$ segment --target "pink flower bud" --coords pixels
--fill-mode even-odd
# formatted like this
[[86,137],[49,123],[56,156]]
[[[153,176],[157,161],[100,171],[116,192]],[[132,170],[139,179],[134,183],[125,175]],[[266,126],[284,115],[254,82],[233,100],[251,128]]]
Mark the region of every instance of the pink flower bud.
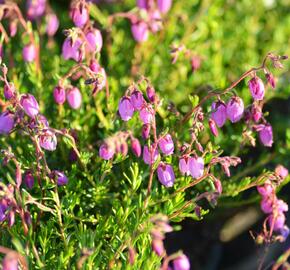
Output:
[[275,168],[275,172],[281,179],[285,179],[288,175],[288,171],[284,166],[280,165],[279,165]]
[[4,97],[8,100],[12,99],[15,95],[15,88],[13,83],[5,83],[4,88]]
[[266,76],[267,81],[270,86],[274,89],[276,88],[276,82],[274,77],[272,73],[267,73]]
[[47,35],[51,37],[55,35],[55,34],[58,29],[59,25],[59,21],[56,14],[54,13],[49,13],[46,17],[46,31]]
[[262,112],[260,107],[255,105],[254,104],[251,108],[251,114],[253,121],[257,122],[256,123],[260,121],[258,120],[260,120],[262,116]]
[[12,129],[13,129],[14,125],[14,115],[13,113],[9,111],[4,111],[0,116],[0,134],[9,134]]
[[31,171],[29,170],[25,172],[24,179],[24,181],[25,185],[29,188],[27,189],[32,189],[34,185],[34,178]]
[[256,76],[252,78],[248,83],[249,88],[252,96],[254,100],[262,100],[264,97],[265,92],[265,88],[263,82],[259,77]]
[[89,51],[94,52],[100,52],[103,45],[103,41],[101,33],[98,29],[93,29],[93,30],[87,33],[86,35],[87,43],[87,47]]
[[166,134],[166,135],[162,137],[159,141],[159,147],[162,153],[167,156],[168,155],[169,155],[173,154],[174,150],[174,144],[170,134]]
[[53,171],[53,173],[54,175],[58,186],[62,186],[67,184],[68,183],[68,179],[66,175],[65,176],[64,172],[58,171],[57,170]]
[[216,189],[216,192],[219,192],[217,193],[222,194],[222,184],[220,180],[218,179],[217,179],[214,181],[214,185]]
[[193,56],[191,59],[191,65],[192,71],[193,73],[199,69],[201,65],[201,58],[198,56]]
[[26,5],[27,11],[27,15],[30,20],[33,20],[38,18],[43,15],[43,14],[45,10],[46,4],[46,0],[27,0]]
[[172,4],[172,0],[157,0],[157,4],[158,8],[159,9],[161,13],[167,13],[170,9]]
[[131,95],[131,102],[135,110],[140,110],[142,107],[145,101],[144,100],[143,96],[141,92],[137,90],[134,90],[132,94]]
[[80,90],[76,87],[72,87],[74,88],[70,88],[67,92],[67,97],[66,95],[67,101],[69,105],[72,109],[79,109],[81,105],[82,101],[82,96]]
[[36,50],[35,46],[31,43],[32,44],[27,45],[24,47],[22,52],[23,60],[26,62],[33,62],[35,60],[36,56]]
[[82,59],[80,49],[82,42],[80,39],[74,40],[76,41],[72,43],[71,37],[70,39],[69,37],[65,39],[65,40],[62,47],[62,55],[65,60],[72,59],[73,59],[78,62],[79,61]]
[[166,187],[171,187],[174,185],[175,177],[173,169],[171,165],[167,164],[161,162],[158,167],[157,170],[158,179],[162,185],[163,184]]
[[9,25],[9,28],[10,36],[13,37],[16,35],[17,31],[17,20],[13,20]]
[[199,157],[190,157],[188,163],[189,170],[192,177],[194,178],[198,178],[202,176],[204,171],[204,162],[203,158]]
[[209,124],[210,129],[212,134],[216,137],[218,136],[218,132],[215,121],[210,118],[208,122]]
[[266,197],[262,199],[260,206],[262,211],[267,214],[272,212],[273,210],[273,199],[270,197]]
[[161,257],[165,252],[163,241],[160,239],[153,239],[152,242],[152,248],[155,253],[159,256]]
[[269,220],[268,220],[270,228],[271,227],[273,226],[274,231],[278,231],[284,227],[286,219],[284,214],[282,213],[278,213],[276,216],[272,214],[272,215],[269,216]]
[[44,133],[39,136],[39,143],[42,148],[49,151],[54,151],[56,149],[57,143],[57,139],[55,135],[52,131],[48,130],[47,129]]
[[82,5],[80,5],[77,7],[72,8],[70,12],[70,16],[74,23],[76,27],[82,28],[87,22],[89,19],[89,15],[88,11],[86,7]]
[[54,89],[53,93],[54,99],[57,104],[62,105],[66,100],[66,93],[64,88],[60,86],[56,86]]
[[244,104],[242,99],[236,96],[233,96],[227,104],[227,110],[226,108],[227,116],[232,123],[238,122],[242,117],[243,116],[244,108]]
[[282,200],[277,200],[276,203],[276,209],[280,212],[287,212],[288,210],[288,204],[286,203]]
[[137,6],[142,9],[147,9],[148,7],[148,0],[137,0]]
[[10,210],[7,216],[8,226],[11,227],[14,225],[15,221],[15,212],[12,208],[11,212]]
[[142,138],[144,139],[148,139],[150,134],[150,130],[151,128],[150,124],[144,124],[142,127]]
[[270,181],[266,181],[268,182],[265,182],[263,186],[258,186],[257,189],[259,193],[260,194],[264,197],[266,197],[271,196],[274,192],[274,188]]
[[188,165],[189,158],[187,157],[182,157],[179,161],[179,169],[182,175],[186,175],[188,176],[190,174],[189,167],[188,168],[189,164]]
[[99,151],[99,155],[102,159],[106,160],[110,160],[114,156],[115,152],[113,148],[108,145],[104,143],[104,144],[101,145]]
[[216,102],[212,103],[212,110],[211,117],[215,122],[219,128],[223,126],[225,124],[227,117],[226,109],[226,105],[221,101]]
[[144,146],[143,153],[143,159],[146,164],[150,165],[152,164],[157,160],[158,156],[158,152],[157,147],[154,152],[153,154],[153,148],[155,147],[151,146],[149,150],[148,146]]
[[20,103],[23,108],[25,112],[29,117],[34,118],[39,112],[39,106],[37,101],[33,95],[29,94],[25,94],[21,96],[21,98]]
[[119,103],[119,114],[121,118],[123,121],[127,121],[131,119],[133,115],[134,111],[134,108],[131,102],[131,98],[126,96],[122,98]]
[[141,21],[140,22],[133,24],[132,23],[131,30],[132,34],[134,39],[138,42],[144,42],[148,39],[149,33],[148,26],[145,22]]
[[4,258],[2,262],[2,270],[18,270],[18,260],[16,254],[17,253],[8,253]]
[[147,105],[149,106],[143,106],[139,113],[140,118],[144,124],[150,124],[152,121],[154,116],[154,112],[152,107],[150,106],[152,105]]
[[185,255],[182,255],[180,256],[173,261],[174,270],[190,270],[190,263],[188,259]]
[[273,143],[273,134],[271,125],[267,124],[268,125],[264,125],[262,129],[259,132],[259,136],[260,140],[264,146],[269,147],[271,147]]
[[138,139],[134,138],[131,140],[131,144],[132,152],[138,157],[140,157],[142,150],[141,145]]
[[150,102],[154,102],[156,97],[155,89],[153,87],[149,86],[148,86],[146,90],[146,93],[148,98]]

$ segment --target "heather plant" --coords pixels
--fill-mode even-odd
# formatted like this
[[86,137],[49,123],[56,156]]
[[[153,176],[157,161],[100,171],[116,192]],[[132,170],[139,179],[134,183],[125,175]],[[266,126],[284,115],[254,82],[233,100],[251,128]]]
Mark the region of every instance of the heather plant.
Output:
[[[196,221],[225,219],[220,210],[229,205],[234,212],[237,207],[253,205],[265,216],[259,230],[248,229],[248,236],[266,251],[275,243],[284,244],[288,236],[287,215],[288,207],[286,199],[279,193],[289,180],[288,174],[290,141],[289,116],[276,114],[277,108],[271,109],[271,101],[289,97],[289,81],[288,44],[290,18],[285,8],[287,1],[273,4],[260,1],[255,8],[248,1],[230,2],[152,0],[134,1],[57,1],[39,0],[15,1],[3,0],[0,5],[1,86],[2,90],[0,103],[2,110],[0,117],[1,151],[0,212],[2,269],[168,269],[181,270],[196,269],[190,264],[191,254],[182,249],[171,253],[166,247],[165,240],[167,235],[180,229],[181,222],[186,219]],[[288,265],[289,249],[272,263],[274,269]],[[265,255],[256,261],[258,270],[266,267]],[[230,28],[239,21],[237,31]],[[220,14],[226,17],[226,24]]]

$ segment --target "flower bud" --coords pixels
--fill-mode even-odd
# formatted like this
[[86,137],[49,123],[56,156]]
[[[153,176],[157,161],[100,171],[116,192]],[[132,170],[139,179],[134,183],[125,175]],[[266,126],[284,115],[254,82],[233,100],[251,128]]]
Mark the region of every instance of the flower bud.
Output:
[[89,20],[89,16],[88,11],[86,7],[82,5],[80,5],[77,7],[72,8],[70,12],[70,16],[74,23],[76,27],[82,28],[87,22]]
[[79,61],[82,59],[80,49],[82,42],[80,39],[76,39],[73,43],[71,39],[69,37],[65,39],[65,40],[62,47],[62,55],[65,60],[72,59],[73,59],[78,62]]
[[280,165],[278,165],[275,169],[276,176],[277,174],[281,179],[285,179],[288,175],[288,171],[284,166]]
[[189,161],[188,157],[182,157],[179,161],[179,169],[182,175],[186,175],[188,176],[190,174],[188,161]]
[[49,151],[53,151],[56,150],[57,143],[57,139],[55,135],[52,131],[48,130],[47,129],[44,133],[39,136],[39,143],[42,148]]
[[143,106],[139,113],[140,118],[144,124],[150,124],[152,121],[154,116],[154,112],[152,107],[148,105],[149,106]]
[[172,4],[172,0],[157,0],[157,4],[158,8],[159,9],[161,13],[167,13],[170,9]]
[[15,212],[13,208],[12,210],[10,210],[7,216],[8,226],[11,227],[14,225],[15,221]]
[[270,197],[266,197],[262,199],[260,205],[262,211],[267,214],[271,213],[273,210],[273,199]]
[[259,77],[255,76],[248,82],[248,84],[251,94],[255,101],[256,100],[262,100],[264,97],[265,92],[265,88],[263,82]]
[[104,143],[104,144],[101,145],[99,151],[99,155],[102,159],[107,160],[111,160],[109,159],[113,158],[115,152],[113,148],[108,145]]
[[12,20],[9,25],[9,28],[10,36],[13,37],[16,35],[17,31],[17,20]]
[[30,20],[33,20],[38,18],[42,16],[45,10],[46,4],[46,0],[27,0],[26,5],[27,11],[27,15]]
[[153,154],[153,147],[154,149],[153,144],[149,149],[148,146],[144,146],[143,153],[143,159],[146,164],[150,165],[152,164],[157,160],[158,156],[158,152],[157,147],[154,152]]
[[271,196],[274,192],[274,188],[270,181],[266,181],[263,186],[257,186],[257,191],[258,189],[259,194],[261,194],[261,196],[266,197]]
[[16,252],[9,252],[11,253],[7,253],[7,254],[4,258],[2,262],[2,270],[18,270],[18,260],[16,254]]
[[214,182],[214,185],[217,193],[218,192],[220,194],[222,194],[222,184],[220,180],[218,179],[217,178]]
[[199,69],[201,65],[201,58],[198,56],[193,56],[191,59],[191,65],[192,71],[193,73]]
[[14,125],[14,115],[13,113],[9,111],[4,111],[0,116],[0,134],[9,134],[12,129],[13,129]]
[[148,0],[137,0],[137,6],[142,9],[147,9],[148,7]]
[[142,138],[144,139],[148,139],[150,134],[150,130],[151,128],[150,124],[144,124],[142,127]]
[[190,270],[190,263],[187,257],[184,254],[180,256],[173,261],[174,270]]
[[66,100],[66,93],[64,88],[60,86],[56,86],[54,89],[53,93],[54,99],[57,104],[62,105]]
[[244,108],[244,104],[242,99],[236,96],[233,96],[227,104],[226,113],[227,111],[227,116],[232,123],[238,122],[242,117],[243,116]]
[[33,62],[35,60],[36,56],[36,50],[35,46],[31,43],[31,44],[26,45],[23,49],[22,53],[23,59],[26,62]]
[[13,83],[5,83],[4,88],[4,97],[8,100],[12,99],[15,95],[15,87]]
[[149,86],[148,86],[146,90],[147,98],[148,96],[149,101],[153,103],[154,102],[155,102],[156,95],[155,90],[153,87]]
[[53,173],[54,175],[58,186],[62,186],[67,184],[68,183],[68,179],[66,175],[65,176],[64,172],[58,171],[57,170],[53,171]]
[[286,219],[284,214],[283,213],[279,213],[276,215],[273,214],[269,216],[269,220],[268,220],[270,228],[273,227],[274,231],[278,231],[282,229],[284,227]]
[[255,105],[254,104],[251,108],[251,114],[253,121],[257,122],[256,123],[260,121],[258,120],[260,120],[262,116],[262,112],[260,107]]
[[59,25],[59,21],[56,14],[54,13],[49,13],[46,17],[46,31],[47,35],[51,37],[55,35],[55,34],[58,29]]
[[131,148],[133,153],[138,157],[140,157],[142,150],[141,145],[138,139],[134,138],[131,141]]
[[131,101],[130,97],[126,96],[122,98],[121,99],[119,103],[119,110],[118,108],[119,114],[120,116],[123,121],[127,121],[131,119],[133,115],[134,111],[134,108],[131,102]]
[[270,86],[274,89],[276,88],[276,82],[274,77],[272,73],[267,73],[266,76],[267,81]]
[[32,221],[30,212],[26,211],[24,214],[24,218],[26,223],[28,226],[32,224]]
[[139,43],[144,42],[148,39],[149,33],[148,26],[145,22],[141,21],[140,22],[132,24],[131,29],[132,34],[134,39]]
[[212,134],[216,137],[218,136],[218,132],[215,121],[214,121],[210,118],[208,122],[209,124],[210,129]]
[[158,143],[160,149],[163,154],[167,156],[168,155],[169,155],[173,154],[174,150],[174,144],[170,134],[166,134],[166,135],[161,138],[160,137],[159,143],[159,145]]
[[204,171],[204,162],[203,158],[199,157],[190,157],[188,163],[189,170],[192,177],[194,178],[198,178],[202,176]]
[[93,30],[87,33],[86,35],[87,43],[87,47],[89,51],[94,52],[100,52],[103,45],[103,41],[101,33],[98,29],[93,29]]
[[21,98],[20,103],[22,107],[25,112],[29,117],[34,118],[39,112],[39,106],[37,101],[33,95],[29,94],[25,94],[21,96]]
[[34,185],[34,178],[31,171],[29,170],[25,172],[24,179],[24,181],[25,185],[29,188],[27,189],[32,189]]
[[155,253],[159,256],[161,257],[165,252],[163,241],[160,239],[153,239],[152,242],[152,248]]
[[285,225],[284,224],[283,228],[281,228],[279,232],[282,237],[286,240],[288,237],[290,232],[289,228]]
[[212,110],[211,117],[215,122],[220,129],[225,123],[227,118],[226,108],[226,105],[221,101],[216,102],[212,103]]
[[158,167],[157,170],[158,179],[162,185],[163,184],[166,187],[171,187],[174,185],[175,177],[173,169],[171,165],[167,164],[161,162]]
[[265,125],[264,125],[262,129],[259,132],[259,136],[260,140],[264,146],[269,147],[271,147],[273,143],[273,134],[271,125],[267,124]]
[[143,96],[141,92],[137,90],[134,90],[132,94],[131,95],[131,102],[135,110],[140,110],[145,101],[144,100]]
[[81,105],[82,101],[82,96],[80,90],[76,87],[72,87],[74,88],[70,88],[67,92],[67,96],[66,96],[69,106],[73,109],[79,109]]

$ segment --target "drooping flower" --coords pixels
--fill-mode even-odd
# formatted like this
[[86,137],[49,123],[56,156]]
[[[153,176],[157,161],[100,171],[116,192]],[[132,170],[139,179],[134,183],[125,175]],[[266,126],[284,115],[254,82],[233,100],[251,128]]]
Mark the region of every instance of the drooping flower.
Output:
[[73,7],[70,12],[70,16],[74,23],[76,27],[80,27],[81,28],[86,24],[89,19],[89,14],[87,9],[86,6],[82,5],[78,5],[80,6]]
[[87,43],[87,47],[89,51],[94,52],[100,52],[103,45],[103,41],[101,33],[98,29],[94,29],[92,30],[86,34]]
[[170,9],[172,4],[172,0],[157,0],[157,4],[158,8],[159,9],[161,13],[167,13]]
[[13,129],[14,125],[14,115],[13,113],[9,111],[4,111],[0,116],[0,134],[9,134],[9,132]]
[[33,95],[29,94],[25,94],[21,96],[21,98],[20,103],[25,112],[29,117],[34,118],[39,112],[39,106],[37,101]]
[[102,159],[106,160],[110,160],[114,156],[115,152],[112,146],[111,148],[108,144],[105,143],[101,145],[99,149],[99,155]]
[[148,86],[146,90],[146,93],[148,98],[150,102],[154,102],[156,97],[155,89],[151,86]]
[[8,100],[12,99],[15,95],[15,87],[13,83],[5,83],[4,88],[4,97]]
[[154,34],[162,29],[162,18],[159,10],[155,9],[149,12],[149,18],[150,22],[149,23],[150,29]]
[[158,167],[157,170],[158,179],[161,183],[162,184],[166,187],[171,187],[174,185],[175,177],[173,169],[171,165],[161,162]]
[[123,121],[127,121],[131,119],[133,115],[134,112],[134,108],[131,102],[131,101],[130,97],[126,96],[122,98],[119,103],[119,114],[121,118]]
[[193,178],[198,178],[202,176],[204,171],[204,162],[203,158],[199,157],[190,157],[188,162],[188,166],[190,173]]
[[152,164],[157,160],[158,156],[158,151],[156,146],[155,150],[153,154],[153,150],[154,146],[152,145],[149,149],[148,146],[144,146],[143,151],[143,159],[146,164],[150,165]]
[[26,186],[30,189],[32,189],[34,184],[34,178],[32,172],[29,170],[25,172],[24,178],[24,182]]
[[217,126],[221,128],[225,123],[227,118],[226,107],[225,103],[221,102],[223,101],[219,101],[217,102],[213,102],[211,107],[212,109],[211,117],[215,122],[217,125]]
[[131,148],[133,153],[138,157],[140,157],[142,150],[141,145],[138,139],[134,138],[132,138],[131,143]]
[[148,139],[150,134],[150,130],[151,128],[150,124],[144,124],[142,127],[142,138],[144,139]]
[[66,100],[66,93],[64,88],[60,86],[56,86],[54,89],[53,93],[54,99],[57,104],[62,105]]
[[271,147],[273,143],[273,137],[272,126],[269,124],[265,124],[267,125],[263,125],[263,126],[259,131],[259,136],[260,140],[264,146],[269,147]]
[[273,227],[274,231],[278,231],[282,229],[284,227],[286,219],[284,214],[281,212],[277,213],[277,215],[273,214],[272,213],[269,217],[269,220],[268,220],[270,228]]
[[134,90],[131,95],[131,102],[135,110],[140,110],[142,107],[145,101],[144,100],[143,96],[141,92],[137,90]]
[[107,78],[106,74],[105,69],[101,67],[99,63],[96,61],[92,60],[90,63],[90,66],[89,66],[92,71],[101,75],[102,76],[101,81],[99,78],[98,80],[98,84],[94,87],[98,87],[97,88],[96,90],[98,91],[102,89],[106,86],[106,82]]
[[173,261],[174,270],[190,270],[190,263],[187,257],[183,254],[181,255]]
[[67,97],[66,95],[67,101],[69,105],[72,109],[79,109],[81,105],[82,101],[82,96],[80,90],[76,87],[71,87],[67,92]]
[[164,245],[162,239],[160,239],[156,238],[152,240],[152,248],[155,253],[159,256],[162,256],[164,254],[165,250]]
[[54,175],[58,186],[62,186],[67,184],[68,183],[68,179],[66,175],[65,176],[64,172],[58,171],[57,170],[53,171],[53,173]]
[[274,77],[272,73],[267,73],[266,76],[267,81],[272,88],[275,89],[276,85],[275,77]]
[[154,112],[152,107],[150,106],[152,105],[146,105],[148,106],[143,106],[140,111],[139,114],[140,118],[144,124],[150,124],[152,121],[154,117]]
[[141,21],[136,23],[135,23],[131,25],[131,30],[133,37],[137,42],[142,43],[140,42],[144,42],[148,39],[149,33],[148,26],[145,22]]
[[262,211],[267,214],[271,213],[273,210],[273,198],[271,197],[264,197],[261,201],[261,202],[260,206]]
[[26,5],[27,11],[27,15],[30,20],[33,20],[38,18],[43,15],[43,14],[45,10],[46,4],[46,0],[27,0]]
[[137,0],[137,5],[139,8],[146,9],[148,8],[148,0]]
[[73,43],[71,38],[67,37],[64,42],[62,48],[62,55],[65,60],[72,59],[73,59],[78,62],[78,61],[82,60],[82,56],[80,50],[81,44],[82,46],[82,42],[80,39],[76,39]]
[[288,171],[287,168],[283,167],[285,166],[279,165],[275,168],[275,172],[281,179],[285,179],[288,175]]
[[174,144],[170,134],[166,134],[166,135],[160,138],[159,143],[160,144],[158,144],[161,151],[164,155],[169,155],[173,154],[174,150]]
[[208,121],[211,133],[216,137],[218,136],[218,132],[215,121],[210,118],[209,121]]
[[54,13],[49,13],[46,17],[46,31],[47,35],[51,37],[55,35],[55,34],[58,29],[59,25],[59,21],[57,15]]
[[188,175],[190,174],[189,167],[189,163],[188,165],[189,159],[187,156],[185,156],[179,159],[179,169],[182,175]]
[[56,149],[57,143],[57,139],[55,135],[52,131],[48,130],[45,130],[39,137],[39,143],[42,148],[49,151],[54,151]]
[[23,48],[22,54],[23,58],[23,60],[26,62],[33,62],[35,60],[36,56],[36,50],[35,46],[31,43],[27,45]]
[[244,112],[244,104],[242,99],[237,96],[235,96],[231,98],[227,104],[226,113],[227,111],[227,116],[232,123],[238,122],[242,117]]
[[265,88],[263,82],[259,77],[255,76],[248,82],[248,84],[251,94],[255,101],[256,100],[262,100],[264,97],[265,92]]
[[258,192],[264,197],[269,196],[272,194],[273,194],[274,190],[274,188],[270,181],[267,181],[263,184],[265,185],[259,186],[257,188]]
[[260,107],[261,106],[258,106],[254,104],[251,108],[251,116],[253,120],[253,121],[257,123],[261,119],[262,115],[262,111]]

